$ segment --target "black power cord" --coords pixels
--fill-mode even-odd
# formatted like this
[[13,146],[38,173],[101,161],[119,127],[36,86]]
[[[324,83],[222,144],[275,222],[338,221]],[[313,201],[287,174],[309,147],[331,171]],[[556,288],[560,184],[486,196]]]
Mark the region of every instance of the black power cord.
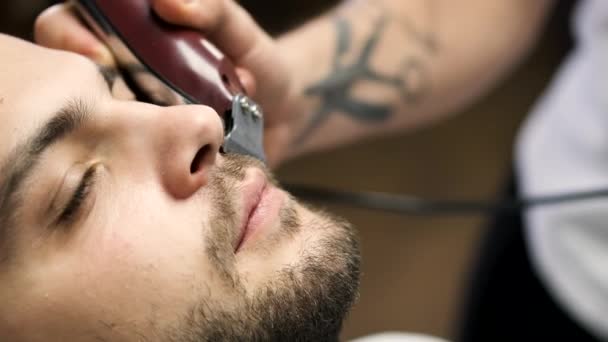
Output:
[[599,188],[595,190],[575,192],[569,192],[532,197],[527,197],[510,200],[450,200],[444,199],[432,200],[409,195],[372,192],[351,191],[331,189],[299,184],[284,184],[284,188],[297,197],[311,201],[346,205],[368,209],[384,211],[405,215],[466,215],[493,214],[499,212],[520,210],[540,206],[546,206],[592,200],[603,198],[608,199],[608,188]]

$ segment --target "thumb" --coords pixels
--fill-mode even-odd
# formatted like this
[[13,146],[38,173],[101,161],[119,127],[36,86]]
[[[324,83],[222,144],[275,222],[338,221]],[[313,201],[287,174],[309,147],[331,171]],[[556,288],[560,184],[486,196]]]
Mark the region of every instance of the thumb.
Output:
[[59,49],[74,52],[86,56],[93,60],[98,64],[110,67],[115,65],[114,59],[110,51],[93,33],[89,31],[77,17],[71,5],[66,5],[63,4],[50,7],[37,17],[34,27],[34,38],[37,43],[48,48]]

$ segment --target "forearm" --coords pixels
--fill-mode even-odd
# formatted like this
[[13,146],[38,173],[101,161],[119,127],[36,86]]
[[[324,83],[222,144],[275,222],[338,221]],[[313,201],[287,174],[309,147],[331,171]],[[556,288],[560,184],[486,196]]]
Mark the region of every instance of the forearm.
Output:
[[293,74],[293,109],[297,115],[290,156],[333,146],[392,131],[412,129],[447,116],[481,95],[514,65],[529,48],[541,26],[550,0],[533,2],[520,0],[491,1],[483,0],[457,1],[438,1],[369,0],[352,2],[279,39],[279,44]]

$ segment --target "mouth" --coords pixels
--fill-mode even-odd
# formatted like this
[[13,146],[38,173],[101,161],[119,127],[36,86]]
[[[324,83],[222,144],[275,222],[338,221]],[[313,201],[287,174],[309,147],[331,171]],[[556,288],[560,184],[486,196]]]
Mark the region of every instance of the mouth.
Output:
[[234,245],[234,252],[237,253],[241,248],[245,241],[250,237],[254,227],[252,224],[252,220],[259,208],[263,198],[268,189],[268,181],[265,175],[259,169],[250,169],[246,178],[245,179],[245,184],[243,187],[243,203],[241,215],[241,223],[238,228],[238,233]]
[[280,225],[280,212],[283,205],[287,199],[286,193],[272,185],[263,171],[252,166],[247,172],[242,188],[242,204],[240,220],[233,246],[235,255],[241,250],[251,241],[259,239],[271,229],[281,229],[274,226]]

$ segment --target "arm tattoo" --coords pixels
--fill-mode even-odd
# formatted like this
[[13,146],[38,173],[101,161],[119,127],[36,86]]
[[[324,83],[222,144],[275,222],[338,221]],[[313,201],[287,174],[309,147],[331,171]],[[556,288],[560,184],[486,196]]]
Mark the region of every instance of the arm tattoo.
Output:
[[[397,75],[384,75],[372,69],[370,61],[391,18],[387,14],[383,14],[375,22],[372,31],[365,41],[364,45],[354,63],[350,65],[345,65],[340,62],[343,56],[351,50],[352,32],[350,23],[344,18],[340,17],[336,18],[335,23],[337,34],[336,52],[333,60],[332,69],[327,77],[312,85],[305,90],[305,95],[321,97],[321,105],[299,137],[294,142],[301,143],[334,113],[338,112],[359,121],[377,123],[387,120],[392,114],[394,110],[394,105],[387,103],[375,103],[355,98],[351,91],[359,81],[367,81],[391,87],[399,91],[403,100],[409,104],[415,104],[424,97],[430,86],[430,78],[426,65],[417,56],[405,56],[401,62],[400,71]],[[414,39],[430,53],[435,53],[437,49],[433,36],[415,30],[412,24],[404,21],[402,27],[407,34]]]

